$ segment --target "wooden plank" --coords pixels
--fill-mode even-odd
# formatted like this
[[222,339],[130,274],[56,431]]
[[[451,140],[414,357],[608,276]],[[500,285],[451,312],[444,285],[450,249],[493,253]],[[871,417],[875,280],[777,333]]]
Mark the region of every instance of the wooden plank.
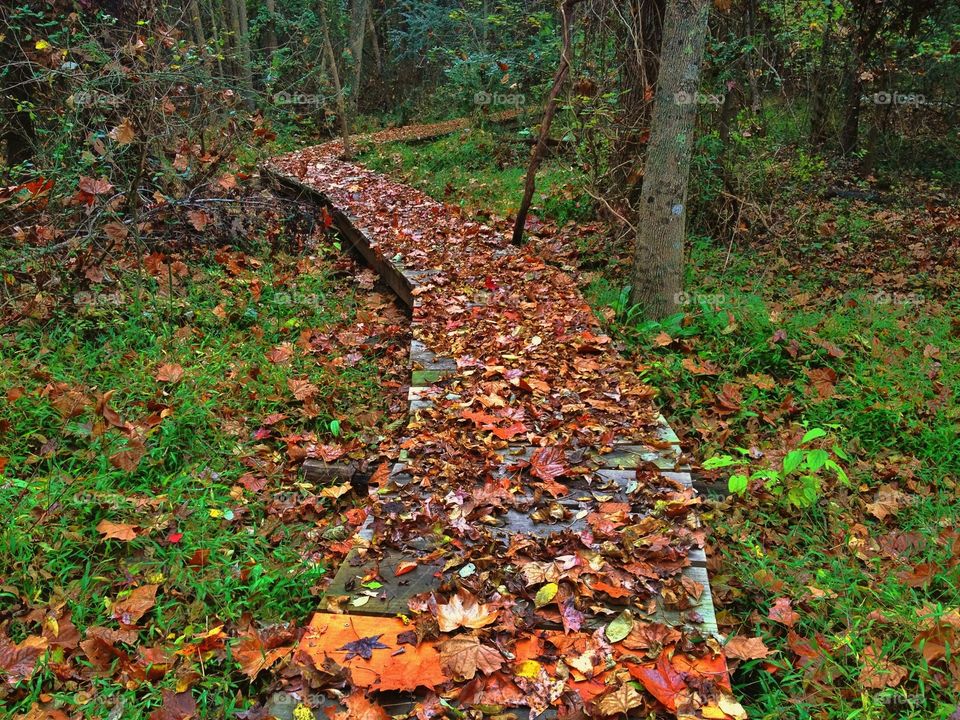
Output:
[[364,262],[380,276],[409,309],[413,308],[414,296],[412,292],[414,286],[404,274],[402,270],[383,257],[376,248],[376,244],[365,234],[359,230],[351,219],[343,212],[334,206],[325,193],[292,177],[277,172],[268,167],[262,167],[261,172],[280,190],[294,193],[299,196],[305,196],[329,209],[335,228],[348,241],[352,250],[362,258]]

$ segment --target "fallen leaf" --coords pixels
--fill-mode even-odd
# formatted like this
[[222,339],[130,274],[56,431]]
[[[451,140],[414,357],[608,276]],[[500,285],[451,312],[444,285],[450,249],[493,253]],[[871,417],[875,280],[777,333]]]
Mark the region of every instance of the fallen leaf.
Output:
[[122,541],[131,541],[137,537],[136,526],[124,523],[115,523],[107,520],[102,520],[95,528],[104,536],[104,539],[114,539]]
[[459,590],[447,604],[437,604],[437,617],[440,630],[444,632],[450,632],[462,627],[477,629],[488,625],[496,621],[498,610],[491,610],[488,605],[480,604],[476,598],[465,590]]
[[744,636],[735,636],[728,639],[723,648],[726,657],[744,660],[759,659],[767,657],[772,651],[764,645],[762,638],[758,637],[749,638]]
[[156,593],[159,586],[155,584],[147,584],[134,589],[125,599],[119,600],[112,605],[111,616],[123,625],[133,626],[147,612],[154,607]]
[[440,658],[441,668],[446,675],[454,679],[469,680],[474,678],[478,670],[487,675],[501,668],[504,660],[502,656],[495,648],[483,645],[475,635],[462,634],[451,638],[440,644]]

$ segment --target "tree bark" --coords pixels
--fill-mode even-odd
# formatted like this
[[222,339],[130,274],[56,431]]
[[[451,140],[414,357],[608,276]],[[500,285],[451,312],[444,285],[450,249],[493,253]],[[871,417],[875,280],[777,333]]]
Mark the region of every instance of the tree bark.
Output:
[[828,73],[832,34],[829,22],[825,27],[821,41],[821,50],[813,81],[813,89],[811,103],[810,130],[809,144],[815,149],[822,147],[826,140],[828,112],[827,95],[829,91]]
[[675,313],[679,302],[682,280],[687,191],[697,108],[697,97],[710,7],[708,0],[679,0],[667,2],[660,66],[643,179],[632,272],[631,303],[641,306],[648,319],[659,319]]
[[383,62],[378,37],[377,30],[373,14],[372,5],[369,1],[367,4],[367,17],[369,32],[371,39],[371,46],[374,56],[374,60],[377,71],[377,76],[380,77],[383,71]]
[[532,151],[525,181],[524,193],[516,219],[511,243],[517,245],[522,244],[526,220],[535,190],[536,174],[545,151],[551,124],[556,111],[557,99],[571,67],[571,26],[574,7],[581,0],[564,0],[561,7],[562,21],[562,40],[561,57],[549,92],[543,117],[541,123],[537,143]]
[[248,24],[246,8],[246,0],[231,0],[231,28],[234,38],[234,46],[236,51],[237,73],[237,78],[241,85],[245,96],[244,101],[248,108],[254,108],[252,60],[248,30]]
[[336,95],[336,102],[342,133],[343,157],[352,157],[352,148],[350,142],[350,130],[347,107],[344,97],[335,55],[331,41],[324,2],[323,0],[318,3],[320,22],[322,28],[324,51],[329,68]]
[[276,30],[276,4],[275,0],[265,0],[265,6],[268,16],[268,20],[265,27],[264,38],[264,45],[268,58],[271,57],[278,47],[278,40]]
[[349,41],[351,54],[353,59],[353,71],[351,101],[351,106],[354,113],[357,111],[359,99],[362,70],[363,51],[367,21],[367,0],[351,0]]

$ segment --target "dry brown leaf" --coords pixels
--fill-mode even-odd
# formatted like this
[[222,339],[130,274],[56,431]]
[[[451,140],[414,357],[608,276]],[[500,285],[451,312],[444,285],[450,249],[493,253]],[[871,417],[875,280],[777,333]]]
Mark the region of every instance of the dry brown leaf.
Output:
[[114,539],[122,541],[131,541],[137,537],[136,526],[124,523],[115,523],[108,520],[103,520],[95,527],[104,537],[104,539]]
[[442,672],[450,678],[469,680],[474,678],[478,670],[485,674],[489,674],[501,668],[503,664],[503,657],[495,648],[483,645],[475,635],[462,634],[451,638],[440,644],[440,661]]

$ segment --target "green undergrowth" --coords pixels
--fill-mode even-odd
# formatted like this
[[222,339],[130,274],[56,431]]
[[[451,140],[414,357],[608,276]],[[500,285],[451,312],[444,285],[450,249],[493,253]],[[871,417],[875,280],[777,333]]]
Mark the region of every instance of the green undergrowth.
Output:
[[[499,129],[470,128],[464,131],[416,144],[394,143],[372,146],[359,159],[372,169],[390,174],[425,191],[434,198],[464,207],[470,213],[481,213],[505,217],[515,214],[522,196],[530,143],[522,132]],[[533,199],[533,213],[562,222],[587,218],[592,211],[592,200],[578,188],[580,173],[564,158],[548,158],[538,171],[538,186]]]
[[[109,606],[138,585],[158,584],[156,606],[140,624],[140,642],[175,650],[221,624],[303,621],[318,605],[321,581],[331,568],[325,547],[348,536],[341,513],[352,506],[352,495],[324,497],[298,477],[287,448],[305,445],[313,432],[316,443],[352,443],[360,451],[379,440],[389,416],[382,388],[384,348],[353,334],[368,299],[335,268],[334,257],[299,259],[263,247],[249,251],[201,251],[123,274],[116,285],[96,284],[50,314],[6,328],[0,336],[0,382],[6,398],[0,417],[0,461],[5,465],[0,486],[0,614],[16,618],[28,607],[64,608],[78,628],[116,625]],[[105,677],[84,715],[92,717],[123,707],[123,717],[145,718],[178,679],[172,676],[134,692]],[[228,668],[209,667],[197,684],[208,706],[228,710],[248,683]],[[16,641],[30,632],[15,618],[9,632]],[[57,658],[30,682],[40,689]],[[297,397],[299,380],[311,383],[306,401]],[[16,704],[29,708],[33,695]],[[304,332],[314,341],[304,350]]]

